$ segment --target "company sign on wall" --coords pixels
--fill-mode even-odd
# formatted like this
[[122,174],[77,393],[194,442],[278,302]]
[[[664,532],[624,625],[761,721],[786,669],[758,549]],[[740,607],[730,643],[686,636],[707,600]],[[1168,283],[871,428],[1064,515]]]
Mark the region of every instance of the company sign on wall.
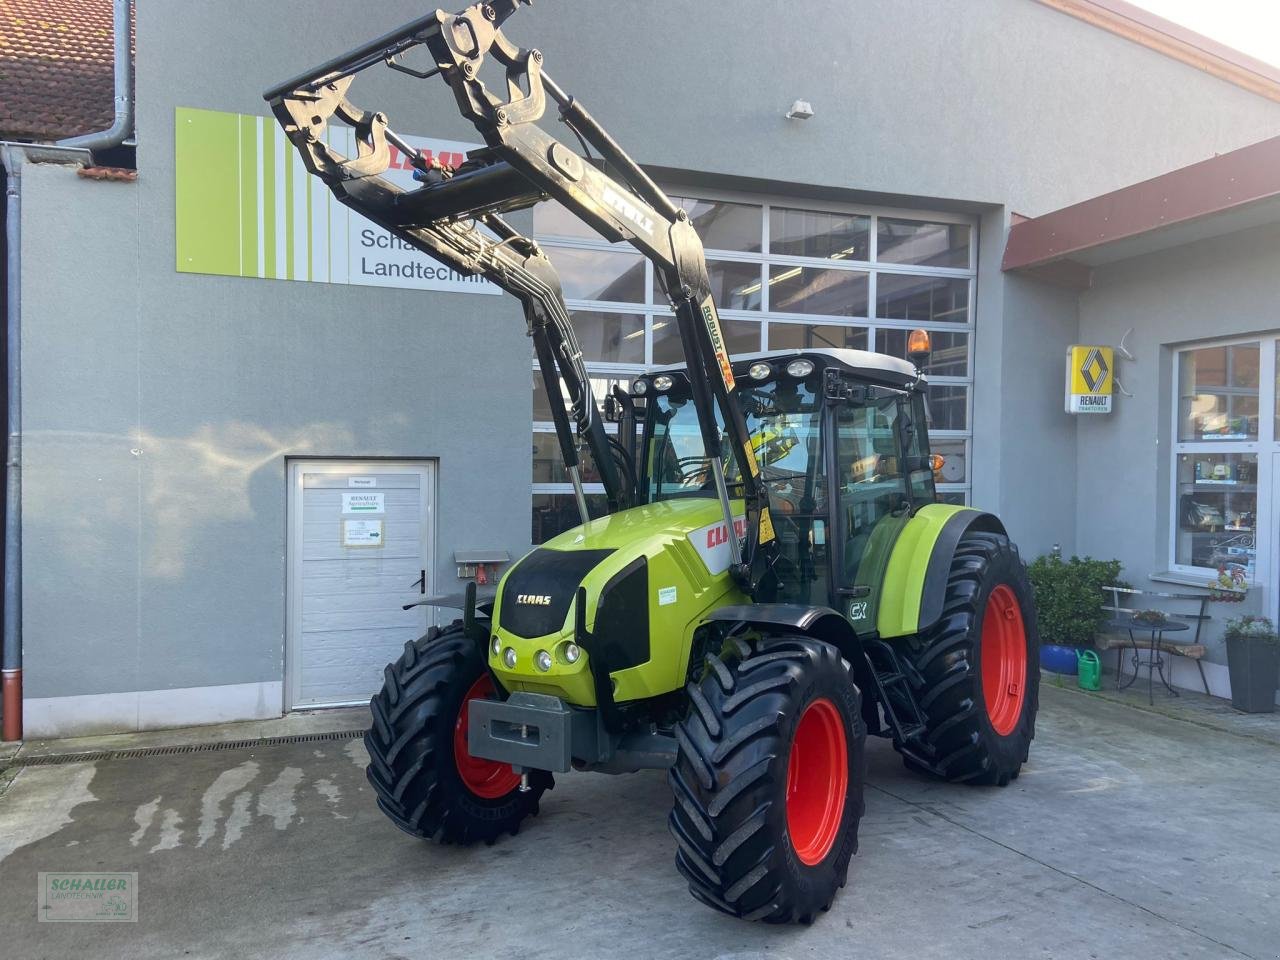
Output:
[[1066,376],[1066,412],[1074,414],[1111,413],[1112,407],[1114,357],[1112,348],[1104,346],[1072,345],[1067,351]]
[[[178,107],[175,116],[176,216],[176,267],[179,272],[494,294],[501,289],[478,277],[466,277],[413,248],[337,201],[320,180],[307,173],[297,152],[273,118]],[[452,141],[405,137],[410,144],[452,168],[462,164],[466,152],[478,145]],[[408,160],[392,147],[391,168],[382,176],[404,189],[416,188]],[[355,154],[353,130],[340,126],[329,126],[325,141],[347,157]]]

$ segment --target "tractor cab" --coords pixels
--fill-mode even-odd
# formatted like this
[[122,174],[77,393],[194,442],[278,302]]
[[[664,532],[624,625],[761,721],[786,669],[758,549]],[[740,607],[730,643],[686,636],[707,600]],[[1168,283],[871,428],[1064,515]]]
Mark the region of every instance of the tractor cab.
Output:
[[[897,537],[916,510],[936,500],[932,459],[929,454],[925,382],[911,363],[883,355],[847,349],[772,352],[748,357],[732,364],[739,402],[749,433],[752,453],[764,479],[778,545],[778,602],[827,605],[843,612],[855,628],[870,629],[876,622],[877,591]],[[636,501],[646,503],[716,495],[709,458],[704,448],[688,377],[682,367],[659,370],[636,379],[630,392],[638,425]],[[719,452],[732,495],[741,498],[741,479],[725,439]]]

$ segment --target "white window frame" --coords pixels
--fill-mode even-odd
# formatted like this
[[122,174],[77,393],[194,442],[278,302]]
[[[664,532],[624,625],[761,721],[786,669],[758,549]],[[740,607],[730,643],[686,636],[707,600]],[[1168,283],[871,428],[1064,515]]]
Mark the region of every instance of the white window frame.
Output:
[[[867,350],[875,351],[878,330],[909,330],[922,328],[935,332],[962,332],[968,335],[967,366],[964,376],[930,376],[930,385],[967,387],[964,430],[930,430],[931,440],[964,442],[965,450],[965,481],[936,485],[940,495],[960,495],[968,503],[972,487],[973,391],[976,337],[977,270],[980,223],[976,216],[928,210],[810,200],[774,194],[748,194],[723,190],[667,186],[669,194],[761,207],[761,251],[757,253],[706,248],[707,260],[759,264],[762,303],[759,310],[718,309],[722,319],[739,319],[761,323],[761,350],[769,350],[770,321],[862,328],[867,332]],[[774,207],[869,217],[869,260],[841,260],[769,254],[770,217]],[[868,278],[867,315],[855,317],[769,311],[768,266],[786,265],[866,273]],[[940,321],[929,323],[876,319],[877,278],[880,273],[968,279],[968,317],[965,323]],[[969,264],[960,268],[885,263],[877,261],[879,217],[965,225],[970,228]],[[645,317],[644,364],[589,361],[586,366],[593,377],[630,378],[653,368],[653,322],[670,311],[665,303],[654,302],[654,265],[643,257],[645,299],[640,303],[565,298],[569,311],[636,314]],[[629,246],[611,244],[602,238],[536,234],[537,241],[545,248],[632,252]],[[572,486],[567,483],[533,483],[533,494],[572,494]],[[555,433],[552,422],[534,420],[532,433]],[[601,483],[586,483],[584,493],[604,493]],[[531,360],[531,370],[536,373],[537,363]]]
[[[1274,466],[1280,443],[1275,430],[1277,393],[1276,388],[1276,354],[1280,339],[1275,333],[1245,335],[1224,339],[1186,344],[1175,348],[1171,355],[1171,408],[1168,423],[1170,446],[1167,513],[1169,524],[1167,547],[1168,571],[1209,581],[1217,574],[1217,569],[1177,563],[1180,499],[1178,468],[1178,456],[1200,453],[1253,454],[1256,458],[1256,504],[1254,573],[1249,585],[1262,587],[1266,604],[1274,606],[1275,592],[1272,588],[1273,571],[1280,558],[1272,558],[1280,546],[1273,529],[1276,517]],[[1258,344],[1259,354],[1258,439],[1252,440],[1180,441],[1181,361],[1182,354],[1198,350]]]

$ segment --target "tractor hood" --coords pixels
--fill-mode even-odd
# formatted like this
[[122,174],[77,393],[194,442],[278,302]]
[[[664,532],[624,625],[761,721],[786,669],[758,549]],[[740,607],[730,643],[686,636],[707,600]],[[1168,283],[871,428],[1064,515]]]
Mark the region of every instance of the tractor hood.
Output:
[[608,650],[607,663],[619,701],[652,696],[682,687],[691,635],[705,613],[735,591],[727,574],[729,562],[728,532],[716,500],[690,497],[635,507],[569,530],[527,554],[502,578],[495,601],[489,665],[506,690],[552,694],[582,707],[596,704],[589,655],[571,650],[577,613],[574,608],[580,587],[586,591],[586,631],[599,639],[598,648]]

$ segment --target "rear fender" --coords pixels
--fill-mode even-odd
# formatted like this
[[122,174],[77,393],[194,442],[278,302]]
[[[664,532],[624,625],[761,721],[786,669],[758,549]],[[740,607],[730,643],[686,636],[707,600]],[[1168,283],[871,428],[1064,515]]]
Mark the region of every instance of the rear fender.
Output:
[[941,617],[947,582],[956,550],[962,538],[970,532],[986,532],[1008,536],[1005,527],[996,515],[974,509],[931,503],[919,510],[904,527],[895,545],[886,570],[878,613],[877,630],[881,637],[890,638],[917,634],[934,626]]

